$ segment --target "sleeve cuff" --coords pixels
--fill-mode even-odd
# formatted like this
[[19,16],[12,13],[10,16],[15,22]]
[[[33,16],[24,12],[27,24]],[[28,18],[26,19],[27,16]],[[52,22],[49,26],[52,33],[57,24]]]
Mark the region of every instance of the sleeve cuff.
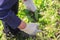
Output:
[[13,11],[10,10],[8,13],[8,14],[9,15],[2,20],[5,21],[12,29],[16,29],[20,24],[21,23],[21,19],[20,19],[15,15]]

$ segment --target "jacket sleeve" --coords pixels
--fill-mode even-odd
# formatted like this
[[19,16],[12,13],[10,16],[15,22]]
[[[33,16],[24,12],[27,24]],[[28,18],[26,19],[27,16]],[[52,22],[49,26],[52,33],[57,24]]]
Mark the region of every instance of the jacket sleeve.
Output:
[[18,1],[16,0],[0,0],[0,19],[7,15],[12,6]]
[[15,29],[16,28],[20,25],[21,21],[21,19],[16,16],[14,12],[10,9],[17,1],[18,0],[0,0],[0,19],[8,24],[11,28]]
[[21,19],[16,16],[13,11],[9,10],[11,11],[9,11],[7,16],[3,17],[2,21],[6,22],[12,29],[16,29],[20,24],[21,23]]

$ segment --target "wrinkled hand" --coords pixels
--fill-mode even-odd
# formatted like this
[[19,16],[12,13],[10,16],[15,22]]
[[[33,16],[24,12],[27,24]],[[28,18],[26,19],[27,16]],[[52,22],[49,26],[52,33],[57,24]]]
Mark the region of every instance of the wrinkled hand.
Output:
[[26,32],[24,33],[26,33],[30,35],[36,35],[37,32],[41,32],[41,30],[38,30],[38,24],[36,23],[30,23],[26,25],[26,28],[22,29],[19,30]]

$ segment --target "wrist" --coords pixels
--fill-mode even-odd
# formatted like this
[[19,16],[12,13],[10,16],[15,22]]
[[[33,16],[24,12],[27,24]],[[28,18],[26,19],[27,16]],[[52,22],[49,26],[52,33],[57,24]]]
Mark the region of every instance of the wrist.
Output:
[[25,29],[26,27],[26,23],[22,21],[20,25],[17,27],[20,29]]

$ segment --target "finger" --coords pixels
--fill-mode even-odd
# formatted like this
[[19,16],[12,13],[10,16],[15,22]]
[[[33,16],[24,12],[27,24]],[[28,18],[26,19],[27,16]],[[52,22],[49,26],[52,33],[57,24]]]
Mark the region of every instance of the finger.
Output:
[[39,25],[39,23],[34,23],[37,25]]
[[39,29],[39,23],[37,23],[35,24],[37,29]]
[[37,30],[37,32],[42,32],[42,30]]

